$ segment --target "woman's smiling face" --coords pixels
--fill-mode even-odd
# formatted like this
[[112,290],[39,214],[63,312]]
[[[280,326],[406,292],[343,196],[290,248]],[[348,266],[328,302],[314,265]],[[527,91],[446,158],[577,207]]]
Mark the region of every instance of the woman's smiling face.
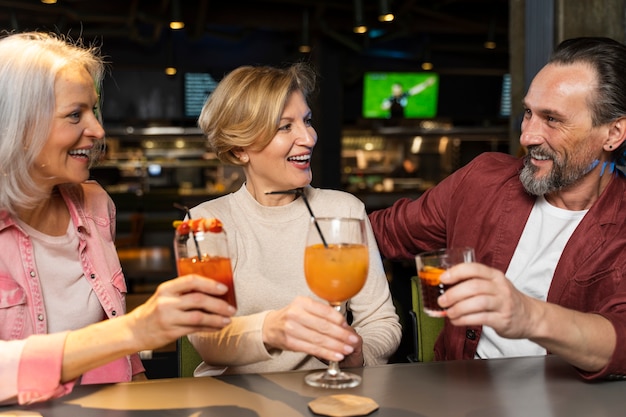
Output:
[[247,186],[252,195],[259,196],[269,191],[293,189],[307,186],[312,181],[312,174],[310,166],[312,151],[317,141],[317,134],[311,123],[312,119],[311,111],[301,91],[295,91],[289,96],[282,114],[276,134],[267,146],[261,150],[254,150],[253,147],[244,149],[240,155],[248,156],[248,162],[245,168]]
[[82,68],[68,68],[59,72],[55,84],[55,107],[52,124],[52,129],[47,141],[39,155],[33,168],[33,178],[43,184],[48,184],[51,188],[57,184],[68,183],[81,183],[89,178],[90,153],[96,140],[101,140],[104,136],[104,130],[96,115],[98,99],[93,80],[87,71]]

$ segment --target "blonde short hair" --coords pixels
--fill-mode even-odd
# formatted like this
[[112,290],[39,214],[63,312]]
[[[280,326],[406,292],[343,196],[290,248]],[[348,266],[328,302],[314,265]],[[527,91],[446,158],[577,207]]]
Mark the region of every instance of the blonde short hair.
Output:
[[198,120],[198,125],[206,136],[209,144],[222,162],[234,165],[242,165],[242,163],[232,151],[246,147],[253,147],[259,150],[263,149],[275,136],[287,100],[293,91],[300,91],[308,101],[315,89],[316,73],[307,63],[296,63],[284,68],[265,66],[242,66],[232,71],[223,78],[205,103]]
[[97,91],[101,90],[101,85],[104,74],[104,63],[96,47],[86,47],[79,41],[73,41],[65,36],[39,32],[5,34],[0,41],[0,208],[14,214],[17,207],[29,207],[46,197],[45,193],[31,177],[30,172],[50,133],[55,106],[55,81],[59,72],[69,67],[73,68],[80,67],[85,68],[94,80]]

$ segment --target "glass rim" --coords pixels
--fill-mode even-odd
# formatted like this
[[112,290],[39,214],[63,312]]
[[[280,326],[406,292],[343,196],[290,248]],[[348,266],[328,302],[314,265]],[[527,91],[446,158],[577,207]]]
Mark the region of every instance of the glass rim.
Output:
[[457,252],[474,251],[474,248],[470,246],[455,246],[448,248],[442,248],[434,250],[427,251],[419,253],[415,256],[416,260],[419,257],[429,257],[438,256],[445,253],[452,252]]
[[335,216],[329,216],[327,217],[311,217],[311,221],[315,220],[320,221],[330,221],[334,220],[351,221],[363,221],[366,219],[362,218],[353,217]]

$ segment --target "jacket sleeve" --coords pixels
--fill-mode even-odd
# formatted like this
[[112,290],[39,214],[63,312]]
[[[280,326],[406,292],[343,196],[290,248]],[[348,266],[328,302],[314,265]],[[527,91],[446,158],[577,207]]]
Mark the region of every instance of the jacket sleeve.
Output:
[[461,176],[457,174],[448,177],[437,186],[426,191],[417,199],[401,198],[388,208],[377,210],[368,215],[381,253],[384,258],[395,260],[412,260],[416,254],[423,251],[445,246],[447,238],[447,219],[450,200]]
[[[487,152],[478,156],[469,163],[453,173],[415,199],[401,198],[388,208],[373,211],[369,216],[381,253],[385,258],[394,260],[413,259],[416,254],[423,251],[438,249],[453,243],[459,243],[454,236],[460,230],[467,230],[467,218],[475,213],[494,212],[491,203],[486,205],[483,196],[501,192],[503,185],[513,178],[517,178],[521,162],[509,155]],[[525,193],[526,198],[531,198]]]
[[388,359],[396,350],[400,342],[402,330],[391,296],[387,279],[375,238],[368,221],[367,227],[369,256],[369,268],[367,280],[362,290],[349,301],[348,307],[352,313],[353,319],[352,326],[363,339],[363,353],[366,366],[378,365],[387,363]]
[[63,384],[60,383],[64,345],[68,332],[63,332],[46,335],[34,335],[24,340],[0,341],[0,381],[0,404],[9,404],[13,403],[28,404],[60,397],[69,393],[73,388],[75,381]]

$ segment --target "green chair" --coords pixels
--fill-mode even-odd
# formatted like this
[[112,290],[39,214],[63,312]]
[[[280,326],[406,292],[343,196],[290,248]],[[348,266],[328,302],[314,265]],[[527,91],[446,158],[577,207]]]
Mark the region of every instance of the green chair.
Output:
[[415,276],[411,278],[412,300],[412,308],[409,313],[412,319],[413,325],[413,340],[414,350],[413,354],[408,356],[411,362],[428,362],[434,360],[434,346],[437,338],[443,327],[445,319],[431,317],[424,313],[422,307],[422,297],[419,288],[419,277]]
[[178,365],[178,373],[179,377],[193,377],[194,370],[202,361],[202,359],[189,340],[186,335],[177,340],[176,349],[177,349]]

